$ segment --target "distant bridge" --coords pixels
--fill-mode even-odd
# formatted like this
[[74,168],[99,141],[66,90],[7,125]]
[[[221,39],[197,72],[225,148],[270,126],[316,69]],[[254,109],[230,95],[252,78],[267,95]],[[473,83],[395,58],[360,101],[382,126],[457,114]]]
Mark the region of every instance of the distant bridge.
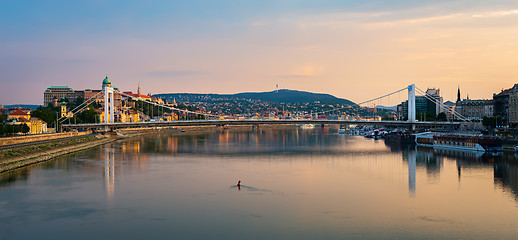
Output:
[[125,123],[115,122],[117,123],[74,124],[65,124],[62,126],[64,130],[81,129],[108,129],[133,128],[165,127],[186,126],[208,126],[213,125],[217,126],[236,125],[263,125],[302,124],[329,125],[360,125],[383,126],[393,126],[414,128],[415,127],[435,127],[450,128],[454,129],[460,127],[460,122],[435,122],[417,121],[413,122],[407,121],[374,121],[352,120],[321,120],[303,119],[305,120],[292,119],[272,120],[274,119],[254,120],[248,120],[202,120],[168,121],[129,122]]

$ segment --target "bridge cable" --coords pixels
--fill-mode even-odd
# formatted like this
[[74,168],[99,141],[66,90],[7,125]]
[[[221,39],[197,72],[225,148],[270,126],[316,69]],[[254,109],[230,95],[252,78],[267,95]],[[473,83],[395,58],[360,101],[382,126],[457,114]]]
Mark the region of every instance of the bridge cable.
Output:
[[445,110],[452,113],[453,115],[463,121],[467,122],[471,122],[471,120],[464,116],[454,110],[452,110],[444,106],[440,106],[442,105],[434,98],[433,97],[422,90],[416,87],[416,90],[420,93],[426,98],[436,105]]
[[[92,100],[95,101],[101,97],[103,95],[99,96],[97,96],[104,92],[104,90],[102,90],[96,94],[76,107],[70,111],[64,116],[58,119],[59,122],[62,123],[66,120],[70,118],[68,113],[72,112],[73,116],[77,115],[76,114],[76,112],[80,112],[81,111],[85,108],[92,103]],[[81,106],[85,104],[87,105],[83,106]],[[79,108],[81,109],[78,109]]]
[[152,104],[156,106],[161,106],[165,108],[167,108],[174,111],[178,111],[186,113],[190,113],[198,115],[202,115],[206,116],[217,117],[219,118],[221,116],[205,113],[200,113],[192,111],[186,110],[181,109],[172,107],[165,105],[158,104],[151,101],[149,101],[132,96],[128,94],[123,93],[119,91],[116,92],[118,92],[122,95],[126,97],[128,97],[135,100],[140,101],[147,103]]
[[[355,104],[359,106],[363,104],[378,100],[382,98],[387,97],[400,92],[408,89],[408,87],[404,87],[406,88],[401,89],[385,95],[378,97],[374,98],[370,100]],[[343,107],[341,108],[329,110],[324,111],[320,112],[319,113],[323,114],[327,112],[334,111],[338,111],[349,107]]]

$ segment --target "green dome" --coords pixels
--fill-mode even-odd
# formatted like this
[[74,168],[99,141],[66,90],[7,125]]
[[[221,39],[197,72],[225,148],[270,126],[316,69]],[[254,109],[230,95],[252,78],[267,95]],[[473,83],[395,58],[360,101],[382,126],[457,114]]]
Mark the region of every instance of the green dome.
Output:
[[103,84],[111,84],[111,82],[108,78],[107,76],[103,81]]

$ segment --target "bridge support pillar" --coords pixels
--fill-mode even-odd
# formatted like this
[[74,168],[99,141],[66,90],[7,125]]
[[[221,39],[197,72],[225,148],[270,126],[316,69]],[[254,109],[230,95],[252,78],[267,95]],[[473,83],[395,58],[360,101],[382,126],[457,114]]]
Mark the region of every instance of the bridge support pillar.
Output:
[[415,84],[413,84],[408,86],[408,102],[407,106],[408,110],[408,121],[413,122],[415,122],[416,118],[416,111],[415,92]]
[[[112,87],[105,87],[104,90],[104,123],[106,124],[110,123],[114,123],[114,92]],[[105,131],[109,131],[109,127],[105,127]]]

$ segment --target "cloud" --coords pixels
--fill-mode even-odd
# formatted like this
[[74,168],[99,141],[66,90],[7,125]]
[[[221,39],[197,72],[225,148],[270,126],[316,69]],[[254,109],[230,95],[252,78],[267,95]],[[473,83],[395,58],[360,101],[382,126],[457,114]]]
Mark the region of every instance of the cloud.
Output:
[[500,17],[507,16],[515,14],[518,14],[518,9],[514,9],[516,10],[512,10],[498,11],[488,12],[473,14],[472,17],[474,18],[478,18],[495,17]]

